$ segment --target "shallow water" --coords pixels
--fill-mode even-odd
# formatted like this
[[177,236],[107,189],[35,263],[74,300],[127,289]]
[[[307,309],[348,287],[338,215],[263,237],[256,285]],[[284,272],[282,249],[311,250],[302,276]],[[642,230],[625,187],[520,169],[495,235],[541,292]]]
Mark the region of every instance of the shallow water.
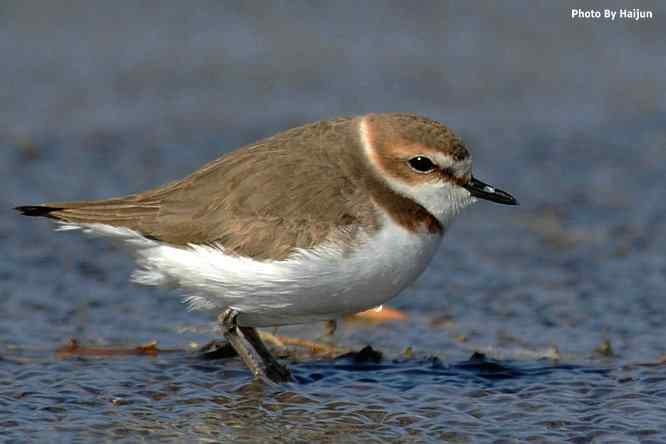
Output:
[[226,362],[206,361],[175,353],[164,358],[99,360],[91,359],[48,360],[24,362],[3,360],[2,364],[0,402],[5,438],[48,440],[55,436],[62,440],[147,439],[255,441],[273,439],[286,442],[335,439],[368,441],[426,439],[460,442],[500,442],[511,438],[541,442],[589,442],[596,438],[606,442],[662,442],[666,437],[663,428],[665,381],[662,365],[639,365],[620,367],[609,365],[582,366],[537,360],[525,362],[474,360],[445,363],[437,359],[390,360],[376,364],[356,364],[348,360],[303,363],[292,366],[298,382],[274,387],[248,381],[247,373],[236,360]]
[[[666,203],[663,197],[666,157],[665,64],[662,6],[654,23],[574,23],[562,3],[530,7],[429,4],[408,10],[398,2],[371,7],[339,4],[326,10],[289,3],[237,7],[215,3],[197,8],[164,1],[160,10],[83,2],[72,9],[6,1],[0,9],[0,57],[8,62],[0,73],[0,181],[0,245],[4,254],[0,262],[0,441],[184,440],[250,442],[440,441],[459,442],[666,442],[664,339],[666,332]],[[215,337],[192,327],[210,322],[206,313],[188,313],[175,293],[129,285],[130,262],[121,248],[71,233],[53,233],[49,223],[17,217],[10,208],[39,201],[93,198],[133,192],[183,176],[219,154],[273,132],[319,118],[384,110],[415,111],[446,122],[466,139],[474,155],[476,176],[519,197],[518,209],[478,203],[457,220],[425,275],[391,304],[409,314],[409,321],[375,325],[343,323],[334,338],[338,345],[357,350],[369,344],[385,356],[380,362],[307,358],[289,359],[298,382],[271,388],[252,382],[238,359],[205,360],[190,349]],[[150,356],[64,357],[54,352],[72,336],[87,344],[133,346],[157,339],[159,347],[178,351]],[[322,325],[281,328],[280,334],[311,339],[321,336]]]

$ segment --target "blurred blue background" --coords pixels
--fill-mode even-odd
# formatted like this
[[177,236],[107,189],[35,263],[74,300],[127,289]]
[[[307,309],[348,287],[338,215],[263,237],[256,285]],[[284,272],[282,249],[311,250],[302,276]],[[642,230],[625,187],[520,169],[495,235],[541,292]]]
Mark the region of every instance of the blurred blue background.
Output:
[[[533,360],[554,354],[570,363],[614,368],[662,359],[666,329],[666,200],[663,195],[666,166],[666,8],[662,2],[586,2],[327,2],[82,2],[2,2],[0,8],[0,244],[4,253],[0,263],[0,350],[52,348],[71,336],[102,343],[135,343],[151,339],[174,345],[190,340],[177,331],[179,326],[207,322],[207,315],[188,313],[173,293],[136,287],[126,282],[132,267],[126,255],[114,246],[68,234],[54,234],[48,223],[20,218],[10,209],[18,204],[105,197],[139,191],[185,175],[223,153],[283,129],[334,116],[389,111],[416,112],[444,122],[464,138],[473,153],[475,175],[518,196],[522,206],[513,209],[481,203],[466,211],[452,227],[435,261],[419,282],[394,301],[414,319],[410,324],[342,331],[342,339],[351,344],[371,343],[391,356],[410,344],[423,355],[436,354],[451,362],[478,349],[502,358]],[[656,18],[648,21],[571,19],[571,8],[649,8]],[[626,423],[626,430],[650,429],[654,405],[642,400],[643,424]],[[514,429],[544,427],[542,417],[521,416]],[[603,418],[617,425],[629,420],[611,405]],[[613,346],[612,360],[594,352],[605,339]],[[491,415],[479,427],[512,428]],[[435,423],[420,423],[424,437],[438,436],[430,429]],[[410,403],[391,391],[400,410]],[[501,403],[484,406],[491,412],[504,413]],[[557,397],[541,401],[547,406],[560,406]],[[514,406],[519,416],[532,408],[521,404]],[[127,412],[126,422],[139,421]]]

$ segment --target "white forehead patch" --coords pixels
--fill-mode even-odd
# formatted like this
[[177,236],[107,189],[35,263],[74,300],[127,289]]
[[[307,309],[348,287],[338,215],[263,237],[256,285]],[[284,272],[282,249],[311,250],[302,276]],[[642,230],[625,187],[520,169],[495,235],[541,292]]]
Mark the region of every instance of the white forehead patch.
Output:
[[427,153],[429,154],[424,153],[423,155],[430,158],[431,160],[441,168],[452,168],[456,163],[452,157],[446,154],[437,152],[438,153]]

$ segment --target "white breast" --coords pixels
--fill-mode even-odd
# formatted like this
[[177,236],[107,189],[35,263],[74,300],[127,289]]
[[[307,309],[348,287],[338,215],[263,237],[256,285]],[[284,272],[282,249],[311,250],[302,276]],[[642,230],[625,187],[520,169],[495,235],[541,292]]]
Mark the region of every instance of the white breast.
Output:
[[386,218],[383,228],[372,237],[367,237],[357,251],[345,256],[335,244],[323,245],[311,250],[299,250],[285,260],[271,262],[224,254],[224,248],[194,245],[182,248],[145,238],[135,231],[98,224],[82,225],[65,225],[60,229],[82,229],[91,234],[120,239],[129,245],[136,256],[138,267],[133,276],[135,282],[145,285],[173,286],[183,288],[191,309],[210,309],[218,311],[231,307],[240,312],[239,324],[249,326],[270,326],[302,323],[336,318],[344,314],[353,313],[380,305],[396,295],[419,276],[430,261],[442,237],[436,234],[410,232]]

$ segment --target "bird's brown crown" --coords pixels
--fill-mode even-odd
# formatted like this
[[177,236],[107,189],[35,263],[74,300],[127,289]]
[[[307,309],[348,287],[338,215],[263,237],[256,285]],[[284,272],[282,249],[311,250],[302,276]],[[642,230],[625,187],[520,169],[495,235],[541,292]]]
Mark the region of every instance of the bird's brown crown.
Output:
[[370,114],[365,117],[365,121],[374,129],[375,136],[374,143],[378,146],[394,145],[398,144],[405,145],[420,145],[426,148],[440,152],[449,156],[456,161],[463,161],[469,158],[470,154],[459,137],[444,125],[436,121],[420,115],[408,113],[385,113],[381,114]]
[[445,126],[434,120],[414,114],[396,113],[372,114],[364,116],[360,124],[361,137],[365,153],[373,166],[384,176],[395,179],[408,186],[445,181],[462,184],[468,181],[470,173],[471,157],[461,139]]

